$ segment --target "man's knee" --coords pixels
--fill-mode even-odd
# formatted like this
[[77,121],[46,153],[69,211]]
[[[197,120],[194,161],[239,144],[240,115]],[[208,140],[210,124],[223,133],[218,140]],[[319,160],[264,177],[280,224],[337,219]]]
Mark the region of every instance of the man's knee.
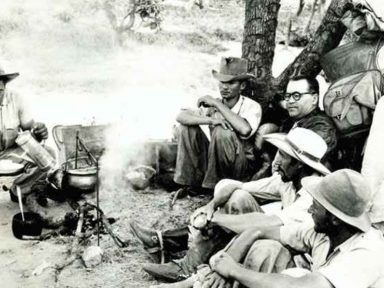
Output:
[[200,129],[200,127],[196,125],[191,125],[193,126],[187,125],[180,124],[178,127],[178,131],[179,135],[188,135],[192,132],[198,131],[196,130]]
[[235,132],[234,132],[229,129],[224,129],[224,128],[220,126],[216,126],[213,131],[212,134],[211,139],[212,137],[212,141],[219,140],[219,143],[223,141],[229,140],[230,141],[232,140],[234,135],[236,135]]
[[253,212],[255,211],[256,201],[249,192],[248,192],[244,190],[238,189],[234,191],[225,205],[225,211],[229,214],[235,214],[233,215],[248,213]]
[[242,182],[236,180],[230,179],[221,179],[215,186],[214,193],[214,197],[221,197],[224,195],[232,194],[236,189],[242,185]]
[[244,262],[244,266],[255,271],[269,273],[278,273],[287,268],[291,266],[292,261],[292,257],[288,249],[283,246],[280,242],[273,240],[257,240],[252,246],[249,251],[246,257]]

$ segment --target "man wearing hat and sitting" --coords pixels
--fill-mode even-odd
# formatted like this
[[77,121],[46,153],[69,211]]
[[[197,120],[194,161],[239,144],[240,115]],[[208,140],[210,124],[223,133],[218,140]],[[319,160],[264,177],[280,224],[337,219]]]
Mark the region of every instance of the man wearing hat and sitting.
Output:
[[[250,192],[240,189],[230,195],[228,200],[220,205],[221,209],[212,215],[197,212],[192,215],[191,223],[194,227],[189,228],[193,234],[188,251],[184,258],[164,264],[146,264],[143,269],[156,277],[169,281],[179,281],[191,275],[200,264],[206,263],[211,255],[226,245],[233,236],[252,227],[278,227],[284,224],[305,222],[310,216],[307,211],[312,199],[301,188],[301,179],[306,176],[327,174],[331,172],[320,162],[327,150],[327,146],[322,138],[312,130],[301,128],[294,128],[288,134],[278,133],[266,135],[265,139],[278,148],[277,157],[279,172],[286,184],[292,181],[289,185],[295,192],[295,198],[288,198],[284,202],[283,210],[277,212],[269,213],[257,202]],[[153,250],[160,242],[165,249],[175,249],[175,243],[186,249],[188,239],[181,231],[171,230],[160,233],[145,229],[134,222],[130,224],[134,233],[146,247]],[[221,187],[215,186],[215,195]],[[265,180],[261,179],[256,182]]]
[[[44,123],[34,121],[28,112],[19,95],[10,90],[6,87],[9,82],[19,76],[19,73],[6,73],[0,66],[0,145],[0,163],[4,164],[0,169],[1,175],[7,175],[22,174],[15,179],[10,191],[11,195],[11,199],[16,200],[16,184],[20,189],[22,195],[29,192],[33,183],[42,177],[46,176],[26,154],[22,148],[18,147],[15,141],[18,136],[19,132],[29,130],[34,138],[40,142],[48,139],[48,130]],[[51,173],[51,179],[57,185],[61,185],[56,180],[60,181],[58,173]],[[51,155],[55,155],[54,150],[44,147]]]
[[[212,74],[219,82],[219,87],[221,98],[214,98],[210,96],[200,97],[197,102],[198,110],[183,109],[177,116],[177,120],[180,124],[178,151],[174,181],[186,188],[195,188],[197,193],[202,188],[213,189],[219,180],[225,178],[244,180],[251,176],[254,157],[253,150],[254,144],[252,140],[261,120],[261,108],[259,104],[247,97],[241,95],[241,91],[246,87],[246,81],[254,76],[247,73],[247,59],[229,57],[221,59],[220,72],[213,70]],[[206,134],[202,131],[208,126],[210,131]]]
[[[300,77],[293,77],[289,82],[283,98],[290,117],[290,118],[281,129],[286,133],[295,128],[305,128],[310,130],[321,136],[327,146],[326,152],[322,157],[322,163],[326,163],[333,154],[337,142],[335,126],[330,118],[322,111],[318,108],[319,94],[319,85],[316,79]],[[217,208],[223,206],[231,198],[233,193],[235,193],[234,197],[239,198],[245,197],[244,201],[248,201],[246,196],[250,194],[260,200],[276,201],[280,201],[283,208],[291,204],[297,197],[296,192],[299,190],[295,187],[301,187],[300,181],[302,177],[299,172],[291,181],[287,181],[285,174],[280,165],[281,159],[281,155],[277,153],[272,164],[272,176],[260,180],[243,183],[232,179],[225,179],[219,182],[215,190],[214,198],[206,205],[195,212],[195,214],[200,213],[208,215],[212,215]],[[231,221],[231,225],[243,225],[242,223],[250,223],[240,218],[227,215],[224,221]],[[278,140],[265,137],[268,143],[272,141],[275,147]],[[234,207],[231,209],[242,210],[242,207]],[[276,209],[276,205],[269,205],[272,209]],[[317,149],[314,143],[312,149]],[[236,202],[242,202],[240,199]]]
[[[225,252],[221,251],[210,259],[210,266],[212,270],[231,282],[235,280],[245,287],[295,287],[340,288],[352,287],[357,288],[373,288],[384,287],[384,241],[382,233],[371,226],[371,221],[367,213],[371,196],[369,185],[360,173],[347,169],[341,169],[322,178],[314,177],[307,177],[302,180],[303,188],[314,198],[309,210],[313,221],[307,225],[287,225],[277,228],[260,228],[247,230],[239,236]],[[260,241],[272,241],[276,243],[275,247],[286,252],[284,257],[288,259],[292,256],[292,252],[309,254],[313,260],[310,271],[299,269],[289,269],[280,274],[275,273],[269,274],[259,272],[261,265],[255,265],[259,256],[252,246],[246,257],[244,266],[237,263],[242,257],[239,247],[247,246],[256,239],[269,239],[267,240],[256,240],[255,244]],[[276,268],[277,272],[285,267]],[[210,283],[203,287],[212,287]]]

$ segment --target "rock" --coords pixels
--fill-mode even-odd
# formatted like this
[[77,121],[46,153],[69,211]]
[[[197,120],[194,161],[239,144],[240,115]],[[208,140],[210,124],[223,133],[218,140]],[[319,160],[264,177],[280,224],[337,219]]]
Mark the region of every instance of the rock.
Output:
[[42,263],[31,272],[32,276],[38,276],[43,273],[44,270],[50,267],[52,267],[51,263],[44,261],[42,262],[44,263]]
[[100,264],[102,261],[103,250],[100,247],[96,246],[91,246],[87,248],[86,248],[83,253],[82,258],[84,262],[84,264],[87,268],[91,268],[96,266]]

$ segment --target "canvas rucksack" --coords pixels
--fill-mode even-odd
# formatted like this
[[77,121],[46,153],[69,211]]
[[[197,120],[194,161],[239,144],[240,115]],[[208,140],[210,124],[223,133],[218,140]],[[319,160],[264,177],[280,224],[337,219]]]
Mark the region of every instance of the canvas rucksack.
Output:
[[343,134],[369,127],[371,123],[374,110],[377,102],[383,93],[383,86],[384,84],[382,72],[378,69],[377,60],[378,51],[382,44],[380,40],[378,42],[371,44],[356,42],[350,43],[339,47],[326,54],[321,60],[324,72],[328,78],[332,83],[325,94],[323,101],[325,113],[333,119],[340,133]]

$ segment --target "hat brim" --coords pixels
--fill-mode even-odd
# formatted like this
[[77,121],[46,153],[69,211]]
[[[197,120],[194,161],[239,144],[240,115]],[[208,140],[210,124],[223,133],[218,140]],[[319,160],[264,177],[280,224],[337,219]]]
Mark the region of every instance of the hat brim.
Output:
[[0,80],[5,82],[5,83],[9,82],[19,76],[19,73],[12,73],[10,74],[6,74],[0,75]]
[[221,82],[228,82],[238,80],[246,80],[251,78],[255,78],[255,76],[251,74],[245,73],[247,74],[235,75],[222,74],[214,70],[212,70],[212,74],[215,79]]
[[287,143],[288,142],[284,139],[286,138],[286,134],[282,133],[271,133],[273,134],[268,134],[263,137],[266,141],[277,147],[278,149],[283,151],[291,156],[307,165],[324,175],[331,173],[329,169],[322,164],[321,162],[313,160],[306,156],[298,153],[293,149],[291,145]]
[[371,225],[371,221],[366,211],[361,215],[357,217],[350,216],[341,211],[335,207],[327,200],[325,198],[319,191],[319,186],[320,188],[322,177],[316,177],[312,176],[310,177],[306,177],[301,180],[302,185],[307,192],[316,200],[328,211],[335,216],[344,222],[353,226],[359,229],[364,232],[366,232],[370,229]]

